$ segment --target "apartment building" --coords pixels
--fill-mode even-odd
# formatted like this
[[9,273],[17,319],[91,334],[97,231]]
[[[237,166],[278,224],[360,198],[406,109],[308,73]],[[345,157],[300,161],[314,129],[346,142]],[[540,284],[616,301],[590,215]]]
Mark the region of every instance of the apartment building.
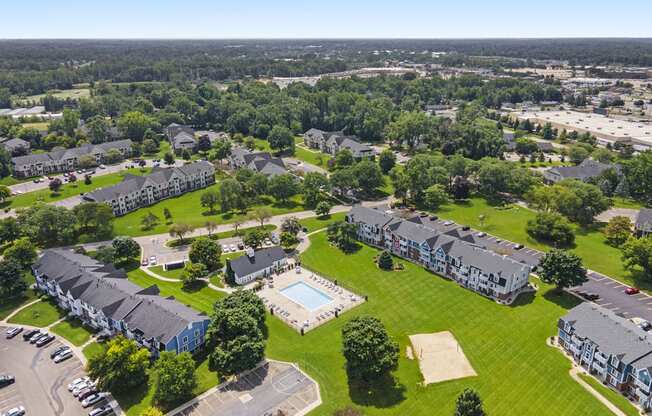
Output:
[[573,360],[588,371],[602,382],[633,400],[645,409],[649,409],[652,384],[652,340],[649,334],[630,321],[616,314],[612,311],[592,303],[582,303],[571,310],[558,321],[558,336],[560,346],[572,356]]
[[215,170],[213,165],[206,161],[197,161],[180,167],[166,168],[154,168],[151,174],[144,176],[126,175],[121,183],[107,188],[100,188],[84,195],[83,199],[89,202],[106,203],[112,207],[115,216],[120,216],[139,208],[153,204],[164,199],[209,186],[215,182]]
[[202,347],[210,319],[205,314],[199,313],[177,301],[172,297],[162,297],[156,285],[143,288],[129,281],[125,272],[86,256],[63,249],[50,249],[44,251],[32,268],[38,289],[56,300],[59,306],[88,325],[111,335],[121,334],[148,349],[153,356],[158,356],[161,351],[171,351],[177,353],[187,351],[192,352]]
[[243,148],[234,148],[229,156],[229,164],[234,169],[247,168],[260,173],[264,174],[269,177],[278,175],[287,174],[288,172],[282,159],[277,157],[273,157],[269,152],[252,152]]
[[66,149],[54,150],[50,152],[25,155],[12,158],[13,174],[16,177],[31,177],[75,170],[77,167],[79,158],[86,155],[92,155],[98,164],[105,163],[107,153],[113,150],[119,151],[123,158],[130,156],[132,151],[132,141],[128,139],[98,144],[89,144],[74,148]]
[[548,183],[555,183],[567,179],[574,179],[582,181],[588,181],[599,176],[606,171],[613,168],[617,174],[620,174],[621,166],[617,164],[611,164],[603,163],[590,159],[586,159],[576,166],[562,166],[552,167],[543,173],[544,180]]
[[166,127],[166,134],[173,150],[175,154],[180,154],[185,150],[192,152],[194,151],[197,145],[197,141],[195,138],[195,132],[192,127],[185,125],[181,125],[174,123],[172,123]]
[[350,151],[355,159],[372,158],[375,154],[371,147],[359,142],[359,140],[356,136],[346,135],[341,131],[328,132],[313,128],[304,133],[304,143],[308,146],[312,148],[318,149],[323,152],[334,156],[340,151],[346,149]]
[[462,235],[455,229],[436,226],[433,222],[417,217],[405,220],[374,209],[356,206],[347,214],[346,221],[357,225],[358,237],[361,241],[386,249],[394,254],[422,265],[432,271],[456,281],[460,285],[490,298],[502,301],[509,301],[528,285],[530,267],[476,245],[472,235]]

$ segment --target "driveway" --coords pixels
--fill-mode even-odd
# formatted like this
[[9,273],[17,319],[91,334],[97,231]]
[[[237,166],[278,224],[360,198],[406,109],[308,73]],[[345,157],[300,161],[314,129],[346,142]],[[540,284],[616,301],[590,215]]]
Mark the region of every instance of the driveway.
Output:
[[0,389],[0,414],[16,406],[21,405],[25,407],[27,415],[79,416],[87,415],[90,409],[83,409],[80,404],[67,389],[67,385],[74,379],[84,375],[82,363],[78,358],[74,357],[56,365],[49,357],[49,352],[62,344],[57,340],[45,347],[39,348],[22,340],[22,333],[10,340],[5,339],[4,335],[7,327],[0,326],[1,335],[0,342],[0,374],[10,374],[16,377],[16,382],[10,386]]
[[247,374],[238,376],[237,380],[219,386],[191,401],[170,412],[167,416],[210,416],[217,415],[250,416],[274,416],[281,414],[288,416],[303,415],[320,404],[321,400],[317,384],[296,367],[288,363],[269,361]]

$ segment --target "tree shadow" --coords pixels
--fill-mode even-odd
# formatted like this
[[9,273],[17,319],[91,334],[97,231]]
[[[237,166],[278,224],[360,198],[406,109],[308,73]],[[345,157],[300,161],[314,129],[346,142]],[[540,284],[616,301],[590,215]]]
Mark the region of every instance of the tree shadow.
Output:
[[526,292],[519,294],[515,300],[508,306],[514,308],[530,305],[534,300],[536,295],[536,291],[529,291],[531,292]]
[[556,290],[558,289],[554,288],[548,290],[543,296],[545,299],[565,309],[570,309],[582,303],[582,301],[576,297],[564,291]]
[[139,385],[129,389],[128,391],[112,393],[115,398],[123,409],[127,410],[143,402],[147,395],[148,395],[150,380]]
[[201,280],[197,280],[197,281],[187,284],[183,285],[181,290],[186,293],[190,294],[198,292],[205,288],[208,285],[206,281]]
[[406,387],[395,377],[391,373],[387,373],[377,380],[367,382],[354,378],[348,373],[348,380],[349,396],[354,404],[362,406],[371,406],[377,408],[389,408],[405,400]]

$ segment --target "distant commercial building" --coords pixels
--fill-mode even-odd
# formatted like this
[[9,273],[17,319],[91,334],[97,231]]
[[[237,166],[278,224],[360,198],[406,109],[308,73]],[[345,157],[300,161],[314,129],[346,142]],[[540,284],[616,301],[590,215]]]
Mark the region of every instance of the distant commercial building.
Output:
[[638,122],[634,122],[610,118],[603,115],[591,113],[584,113],[573,111],[543,111],[539,112],[532,112],[514,113],[519,120],[529,120],[534,124],[544,125],[548,123],[559,130],[575,131],[581,134],[587,132],[596,137],[598,144],[605,146],[619,144],[631,144],[635,150],[647,150],[652,148],[652,125]]

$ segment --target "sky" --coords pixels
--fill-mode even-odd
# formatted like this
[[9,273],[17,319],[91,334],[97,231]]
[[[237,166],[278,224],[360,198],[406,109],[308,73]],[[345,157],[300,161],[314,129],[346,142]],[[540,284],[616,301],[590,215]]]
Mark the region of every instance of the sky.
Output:
[[129,0],[87,1],[73,0],[40,0],[18,1],[1,1],[0,39],[17,38],[441,38],[550,37],[652,37],[652,0],[538,0],[446,0],[407,0],[328,0],[324,1],[272,0],[184,0]]

